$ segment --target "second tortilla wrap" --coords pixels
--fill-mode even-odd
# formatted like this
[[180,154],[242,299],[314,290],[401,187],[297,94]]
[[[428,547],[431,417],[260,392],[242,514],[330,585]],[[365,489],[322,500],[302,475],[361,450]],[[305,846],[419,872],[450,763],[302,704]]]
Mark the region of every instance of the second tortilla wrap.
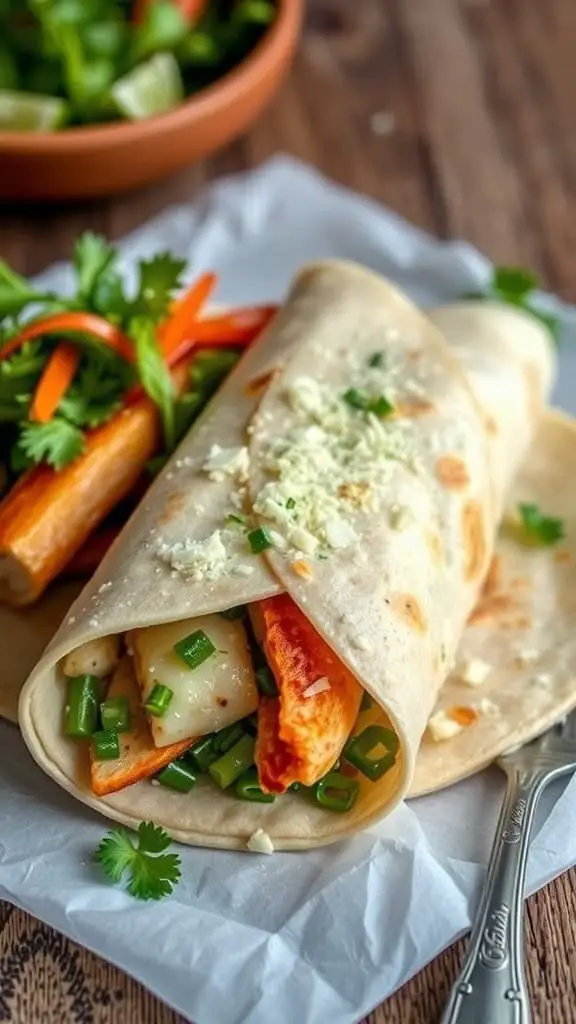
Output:
[[[243,360],[164,472],[76,605],[23,690],[19,714],[24,737],[38,763],[59,783],[102,813],[130,825],[150,817],[183,842],[241,848],[256,828],[265,828],[277,848],[301,848],[330,842],[363,827],[390,810],[406,792],[423,730],[487,570],[504,494],[530,442],[551,384],[554,358],[546,332],[524,315],[512,313],[511,328],[524,335],[524,349],[502,346],[496,370],[510,384],[507,408],[483,409],[481,379],[486,370],[470,361],[467,378],[439,332],[396,289],[371,273],[351,264],[325,263],[301,272],[278,319]],[[401,741],[395,767],[377,784],[361,783],[361,797],[348,815],[334,815],[290,793],[273,805],[250,805],[219,792],[203,779],[188,797],[140,783],[105,798],[96,798],[87,787],[85,763],[77,747],[62,735],[63,682],[58,664],[67,653],[95,638],[222,611],[230,606],[255,602],[286,591],[338,658],[378,703],[371,715],[390,724]],[[222,527],[234,506],[234,487],[229,475],[205,470],[213,444],[235,452],[245,444],[249,426],[250,512],[283,540],[260,557],[251,556],[242,535]],[[360,392],[383,388],[395,407],[392,417],[358,416],[358,399],[341,401],[350,390]],[[288,522],[277,512],[279,485],[300,494]],[[204,556],[217,532],[225,550],[224,565],[214,566]],[[313,565],[306,579],[294,567],[304,561]],[[341,453],[348,448],[356,453],[351,461]]]

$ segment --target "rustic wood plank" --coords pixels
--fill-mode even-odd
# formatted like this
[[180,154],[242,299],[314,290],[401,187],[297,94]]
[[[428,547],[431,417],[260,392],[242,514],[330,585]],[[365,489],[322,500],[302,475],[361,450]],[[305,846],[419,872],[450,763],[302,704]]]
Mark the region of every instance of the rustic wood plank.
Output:
[[[304,37],[293,74],[269,111],[244,139],[202,165],[185,170],[161,185],[107,202],[60,208],[16,208],[0,211],[0,254],[24,272],[34,273],[53,260],[70,256],[75,236],[86,227],[119,237],[170,203],[190,200],[209,179],[257,164],[280,150],[292,153],[345,184],[378,198],[412,221],[439,234],[465,236],[497,261],[528,263],[541,272],[548,284],[568,298],[576,299],[576,79],[573,72],[576,6],[571,0],[401,0],[310,0]],[[66,1024],[182,1024],[182,1019],[113,967],[20,912],[0,905],[0,1019],[17,1024],[56,1020]],[[573,869],[527,903],[528,971],[536,1024],[574,1024],[576,999],[576,874]],[[370,1024],[433,1024],[437,1019],[465,947],[458,942],[367,1018]]]

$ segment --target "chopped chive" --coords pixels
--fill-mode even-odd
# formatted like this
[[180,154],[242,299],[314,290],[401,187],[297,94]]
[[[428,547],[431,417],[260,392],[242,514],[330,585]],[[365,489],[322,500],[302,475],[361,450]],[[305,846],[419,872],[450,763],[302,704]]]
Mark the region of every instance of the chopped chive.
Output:
[[356,388],[348,388],[343,395],[343,399],[350,407],[364,411],[365,411],[369,400],[364,392]]
[[370,696],[367,692],[364,692],[363,695],[360,707],[361,712],[369,710],[372,708],[373,704],[372,698]]
[[242,618],[246,612],[246,605],[240,605],[220,612],[221,617],[222,617],[229,621],[233,621]]
[[[343,757],[373,782],[377,780],[393,767],[399,748],[399,739],[393,730],[377,725],[370,725],[363,732],[349,740],[344,748]],[[377,747],[384,747],[385,752],[379,756],[372,756]]]
[[266,665],[256,669],[255,673],[256,683],[259,693],[263,696],[270,697],[274,697],[278,696],[278,690],[275,678],[270,668]]
[[389,415],[395,408],[384,395],[371,398],[362,390],[355,388],[349,388],[342,396],[344,400],[350,407],[364,412],[371,413],[382,418]]
[[67,736],[77,739],[84,739],[90,737],[96,730],[98,719],[98,707],[100,684],[99,679],[92,675],[81,675],[69,679],[67,683],[67,700],[65,714],[65,732]]
[[255,742],[253,737],[246,733],[235,745],[209,766],[209,772],[212,778],[220,788],[225,789],[234,783],[254,762],[254,754]]
[[294,498],[291,497],[287,499],[286,504],[286,508],[289,509],[294,509],[296,506],[296,502]]
[[179,792],[186,793],[190,791],[195,785],[197,780],[195,775],[191,768],[182,761],[177,760],[168,764],[156,777],[160,784]]
[[248,534],[248,540],[252,553],[257,554],[261,553],[272,546],[272,541],[269,533],[266,527],[259,527]]
[[94,733],[92,736],[92,742],[94,757],[97,761],[105,761],[117,759],[120,755],[120,748],[118,734],[114,729],[106,729]]
[[383,418],[389,415],[394,411],[394,407],[385,396],[381,395],[370,402],[367,411],[371,412],[378,417]]
[[246,521],[245,517],[241,515],[235,513],[231,513],[226,516],[226,521],[228,524],[244,526]]
[[120,696],[108,698],[100,706],[100,711],[102,726],[103,730],[114,730],[119,733],[129,731],[131,722],[131,716],[129,698]]
[[336,771],[331,771],[314,785],[313,791],[316,802],[322,807],[329,810],[341,813],[349,811],[356,801],[359,791],[359,782]]
[[376,351],[368,358],[367,362],[369,367],[374,368],[380,368],[384,366],[386,361],[385,353],[382,351]]
[[185,756],[199,772],[203,773],[207,772],[211,764],[219,758],[219,753],[215,750],[214,739],[214,733],[201,738],[187,750]]
[[152,689],[147,700],[144,704],[144,708],[147,712],[155,717],[163,717],[165,714],[173,698],[174,694],[172,690],[162,684],[156,683]]
[[213,737],[214,743],[214,749],[219,755],[226,752],[244,735],[245,731],[241,722],[236,722],[226,727],[215,733]]
[[267,803],[271,803],[275,801],[275,795],[271,793],[265,793],[260,786],[256,767],[251,767],[241,776],[236,783],[235,790],[236,795],[242,799],[254,802]]
[[190,669],[194,669],[200,665],[214,654],[216,650],[215,646],[203,630],[197,630],[174,645],[173,650]]

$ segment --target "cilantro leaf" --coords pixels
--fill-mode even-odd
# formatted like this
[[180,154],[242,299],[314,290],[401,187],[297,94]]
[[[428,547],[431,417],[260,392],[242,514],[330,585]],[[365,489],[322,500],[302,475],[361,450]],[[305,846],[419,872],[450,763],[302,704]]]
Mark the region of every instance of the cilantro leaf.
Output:
[[119,364],[112,373],[108,360],[90,358],[82,366],[76,379],[60,403],[59,410],[69,421],[80,427],[94,428],[108,421],[120,407],[123,395],[130,382],[129,378],[131,374],[124,364]]
[[0,320],[5,316],[16,317],[30,304],[53,298],[52,294],[41,292],[33,288],[25,277],[14,272],[4,260],[0,260]]
[[565,534],[564,524],[561,519],[547,516],[541,512],[538,505],[530,503],[521,503],[517,506],[524,532],[530,541],[541,546],[552,546],[564,538]]
[[29,464],[35,464],[45,462],[59,470],[75,459],[82,453],[84,446],[84,436],[81,430],[76,426],[60,416],[56,416],[51,420],[45,423],[25,422],[22,427],[19,438],[15,446],[16,463],[12,464],[18,465],[18,454],[25,457]]
[[105,237],[86,230],[78,239],[74,247],[73,264],[77,275],[79,296],[84,302],[89,303],[100,278],[116,258],[116,249],[106,241]]
[[174,294],[181,286],[181,276],[186,264],[185,260],[175,258],[168,251],[156,255],[149,260],[139,261],[139,284],[138,293],[132,307],[132,314],[136,316],[145,316],[157,320],[161,319],[167,313]]
[[471,293],[463,297],[471,299],[491,299],[518,307],[540,320],[550,332],[554,340],[558,340],[561,325],[558,318],[539,309],[532,301],[532,294],[539,284],[538,278],[533,272],[526,268],[501,266],[494,268],[492,279],[484,291]]
[[176,436],[175,431],[175,395],[172,380],[163,358],[157,338],[154,323],[143,317],[137,317],[130,321],[129,333],[135,344],[137,370],[142,387],[159,409],[162,419],[166,445],[170,451],[174,448]]
[[171,841],[166,831],[150,822],[141,822],[136,833],[123,828],[111,829],[101,842],[94,857],[101,865],[106,875],[114,882],[119,882],[126,872],[129,872],[128,893],[139,899],[159,899],[171,894],[181,877],[180,858],[178,854],[164,854]]

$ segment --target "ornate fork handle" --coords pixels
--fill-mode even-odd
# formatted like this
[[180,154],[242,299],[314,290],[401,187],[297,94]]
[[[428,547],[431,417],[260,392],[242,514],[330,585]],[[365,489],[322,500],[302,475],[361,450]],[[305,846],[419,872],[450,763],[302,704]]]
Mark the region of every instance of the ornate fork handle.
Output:
[[545,787],[556,773],[543,769],[524,771],[511,765],[507,767],[508,782],[491,856],[484,890],[470,940],[469,950],[460,973],[453,987],[441,1024],[529,1024],[532,1019],[524,970],[523,903],[527,857],[536,806]]

